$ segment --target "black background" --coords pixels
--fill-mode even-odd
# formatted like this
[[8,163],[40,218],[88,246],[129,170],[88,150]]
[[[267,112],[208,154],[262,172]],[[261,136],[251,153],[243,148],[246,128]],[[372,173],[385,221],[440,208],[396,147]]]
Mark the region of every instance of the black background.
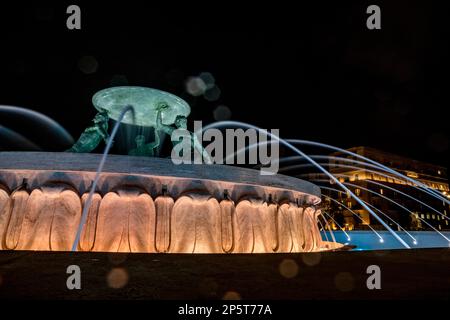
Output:
[[[0,10],[0,103],[25,107],[43,112],[61,123],[76,138],[96,114],[90,100],[96,91],[115,84],[141,85],[166,90],[187,99],[192,108],[191,120],[214,121],[213,110],[219,105],[227,105],[232,111],[232,120],[248,122],[267,129],[279,128],[282,137],[314,140],[342,147],[365,145],[442,165],[448,162],[448,99],[449,43],[448,12],[441,2],[421,1],[377,1],[382,13],[382,30],[366,29],[366,8],[371,3],[362,1],[260,2],[227,1],[220,4],[216,1],[179,3],[165,1],[163,5],[150,1],[122,1],[118,3],[95,1],[12,3],[1,1]],[[185,79],[205,71],[212,73],[222,93],[218,101],[210,102],[201,97],[191,97],[185,91]],[[82,30],[66,29],[66,7],[77,3],[81,8]],[[93,56],[98,62],[97,72],[85,75],[78,67],[82,56]]]

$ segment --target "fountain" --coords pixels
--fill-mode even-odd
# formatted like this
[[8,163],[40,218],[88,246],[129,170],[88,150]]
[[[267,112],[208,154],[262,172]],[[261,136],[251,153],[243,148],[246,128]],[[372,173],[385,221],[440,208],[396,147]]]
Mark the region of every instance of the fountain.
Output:
[[[185,101],[171,94],[154,89],[139,87],[115,87],[99,91],[93,98],[93,104],[98,112],[91,127],[87,128],[67,152],[0,152],[0,250],[27,250],[174,253],[278,253],[311,252],[346,249],[346,243],[355,238],[341,226],[321,202],[321,198],[343,208],[364,224],[364,220],[350,207],[334,198],[334,194],[352,199],[380,224],[375,228],[367,224],[371,241],[380,245],[396,243],[402,248],[418,248],[419,236],[407,230],[378,207],[353,192],[357,187],[395,205],[413,217],[413,212],[404,205],[376,192],[348,182],[345,175],[331,172],[329,163],[321,160],[333,160],[333,167],[361,170],[407,184],[430,199],[449,205],[448,197],[423,183],[370,159],[343,149],[317,142],[294,139],[285,140],[253,125],[233,121],[215,122],[199,130],[236,127],[256,129],[261,135],[272,138],[270,142],[265,139],[226,156],[225,161],[258,146],[276,142],[296,154],[277,162],[297,161],[294,165],[281,167],[281,172],[308,167],[317,170],[319,178],[308,177],[313,183],[302,180],[304,176],[262,175],[259,170],[223,165],[213,165],[209,156],[195,137],[202,132],[189,133],[186,128],[190,107]],[[185,130],[205,163],[197,164],[176,164],[170,159],[158,157],[162,134],[170,135],[179,128]],[[127,155],[108,155],[114,140],[123,133],[119,130],[122,124],[139,127],[132,137],[127,133]],[[425,198],[415,197],[379,182],[367,182],[398,193],[437,213],[441,219],[449,220],[448,216],[425,202]],[[299,149],[298,145],[323,148],[340,152],[352,158],[308,154]],[[450,238],[420,217],[416,217],[449,245]],[[97,147],[102,140],[107,143],[103,155],[88,153]],[[155,131],[154,141],[148,142],[143,132]],[[114,127],[109,134],[109,120],[114,121]],[[17,111],[8,107],[0,110],[4,112]],[[332,224],[342,230],[333,231]]]
[[[68,152],[0,152],[0,250],[79,251],[169,253],[273,253],[310,252],[341,249],[343,244],[322,240],[317,222],[320,215],[321,192],[319,187],[309,182],[280,174],[266,176],[253,169],[208,164],[176,165],[169,159],[148,156],[131,148],[133,155],[107,155],[121,122],[170,133],[173,127],[185,127],[185,120],[191,111],[188,104],[176,96],[154,89],[138,87],[117,87],[103,90],[94,95],[93,103],[99,113],[94,120],[94,125],[84,131],[80,138]],[[107,143],[103,156],[89,153],[103,140]],[[112,134],[108,134],[108,118],[116,121]]]
[[[0,157],[0,221],[1,249],[6,250],[70,250],[75,240],[83,209],[87,212],[77,250],[86,251],[228,253],[286,252],[316,251],[339,248],[339,244],[321,242],[315,222],[319,214],[320,189],[311,183],[287,176],[261,176],[257,170],[217,165],[174,165],[170,159],[110,155],[98,177],[98,184],[93,186],[101,155],[90,154],[26,152],[1,152]],[[92,202],[87,201],[92,191]]]

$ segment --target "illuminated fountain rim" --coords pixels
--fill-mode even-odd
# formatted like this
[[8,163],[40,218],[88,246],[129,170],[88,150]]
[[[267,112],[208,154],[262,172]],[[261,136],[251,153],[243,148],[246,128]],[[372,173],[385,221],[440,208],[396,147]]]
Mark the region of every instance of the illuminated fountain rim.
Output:
[[263,175],[257,170],[221,165],[175,165],[171,159],[112,155],[107,159],[95,191],[95,204],[85,202],[101,158],[101,154],[60,153],[50,152],[0,152],[0,183],[3,208],[0,215],[0,250],[21,250],[66,251],[73,245],[81,211],[86,204],[88,215],[77,248],[81,251],[129,252],[204,253],[275,253],[306,252],[342,249],[342,244],[322,240],[316,222],[321,211],[315,206],[320,203],[320,189],[312,183],[288,176],[278,175]]
[[[141,176],[158,177],[165,181],[186,180],[202,183],[217,182],[227,186],[248,186],[257,189],[262,188],[273,192],[276,200],[290,199],[292,201],[299,198],[303,204],[316,205],[321,202],[321,193],[320,188],[312,183],[292,177],[279,174],[271,175],[261,175],[259,170],[228,166],[224,165],[186,164],[175,165],[169,158],[139,157],[116,155],[110,155],[104,166],[102,175],[110,174],[130,177],[129,183],[133,181],[132,176]],[[52,179],[57,181],[59,175],[83,172],[92,174],[96,172],[101,156],[100,154],[85,154],[54,152],[0,152],[0,172],[18,172],[22,171],[35,172],[51,172]],[[11,183],[7,183],[10,187],[14,187]],[[76,188],[82,192],[84,188]],[[215,190],[219,192],[224,190]]]

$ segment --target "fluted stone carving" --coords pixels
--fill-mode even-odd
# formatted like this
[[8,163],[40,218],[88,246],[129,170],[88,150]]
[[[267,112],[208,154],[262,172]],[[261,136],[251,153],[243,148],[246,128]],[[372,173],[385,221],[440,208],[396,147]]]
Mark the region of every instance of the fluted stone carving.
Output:
[[[303,180],[278,174],[269,176],[260,175],[259,170],[219,165],[175,165],[170,159],[109,155],[101,173],[90,205],[77,249],[81,251],[188,253],[261,253],[315,251],[338,248],[343,245],[322,241],[318,227],[316,206],[320,203],[321,192],[318,186]],[[101,155],[93,154],[34,152],[0,152],[0,250],[71,250],[81,217],[82,209],[86,204],[89,190],[101,160]]]
[[[95,243],[96,232],[97,228],[98,213],[100,205],[102,199],[100,194],[94,192],[88,212],[88,216],[87,217],[86,222],[82,231],[79,244],[79,249],[82,251],[92,251]],[[89,194],[85,193],[81,197],[83,209],[86,204],[87,199]]]
[[[335,249],[340,246],[323,242],[317,224],[317,217],[321,212],[312,207],[301,207],[294,202],[286,201],[279,203],[263,200],[257,197],[247,196],[236,202],[226,197],[220,201],[205,192],[187,192],[175,199],[171,196],[166,194],[156,196],[155,200],[141,188],[122,186],[104,194],[94,193],[88,212],[87,219],[82,232],[78,250],[83,251],[127,252],[210,253],[238,253],[309,252],[327,249]],[[20,188],[9,194],[6,188],[0,188],[0,249],[5,250],[34,250],[67,251],[71,248],[81,216],[82,209],[86,204],[88,193],[84,193],[80,198],[76,191],[62,184],[49,184],[30,191]]]
[[[43,186],[43,187],[32,191],[28,198],[24,191],[19,191],[13,195],[14,203],[10,226],[7,235],[7,247],[10,249],[27,250],[43,250],[54,251],[69,250],[74,240],[77,228],[81,215],[81,202],[79,197],[74,191],[65,189],[65,186]],[[16,206],[16,200],[18,200],[18,206]]]
[[172,214],[171,239],[170,252],[177,253],[222,253],[221,242],[221,211],[218,201],[208,195],[194,194],[190,194],[179,198],[174,204]]
[[314,208],[307,208],[307,211],[311,211],[312,212],[311,217],[311,228],[315,242],[315,248],[319,248],[322,247],[322,243],[323,241],[320,232],[317,222],[317,219],[320,214],[320,210],[318,210]]
[[22,228],[24,217],[26,213],[26,208],[29,196],[29,193],[25,190],[17,190],[11,194],[11,204],[9,217],[9,221],[6,228],[5,240],[4,241],[5,245],[5,249],[13,250],[18,248],[17,247]]
[[304,251],[304,233],[302,220],[303,216],[303,209],[298,207],[296,203],[283,203],[278,210],[278,236],[279,242],[278,251],[283,252],[300,252]]
[[233,201],[227,199],[220,201],[221,215],[221,240],[222,248],[223,252],[228,253],[232,252],[234,248],[235,242],[235,228],[236,222],[235,209],[235,205]]
[[314,251],[322,246],[322,241],[319,229],[317,225],[317,215],[320,213],[315,209],[310,207],[304,208],[303,223],[303,229],[305,233],[305,251],[309,252]]
[[303,247],[305,252],[312,252],[314,249],[316,245],[313,232],[312,229],[312,216],[310,211],[305,208],[303,210],[303,214],[302,225],[304,236],[304,243]]
[[8,192],[2,188],[0,188],[0,249],[5,250],[6,248],[7,250],[5,241],[7,226],[8,226],[8,222],[10,218],[11,210],[10,211],[11,203],[10,198]]
[[263,200],[250,198],[240,201],[236,207],[236,217],[237,221],[236,236],[236,248],[235,252],[244,253],[262,253],[273,252],[277,244],[276,231],[276,208],[272,208],[265,202]]
[[98,213],[96,239],[95,240],[93,251],[122,252],[155,252],[154,240],[155,218],[155,206],[152,198],[148,194],[144,193],[137,189],[121,189],[116,192],[110,192],[105,195],[100,204]]
[[171,228],[171,215],[174,204],[173,198],[168,196],[160,196],[155,199],[156,217],[156,226],[155,243],[155,247],[157,252],[168,252],[169,250],[171,240],[171,236],[170,232]]

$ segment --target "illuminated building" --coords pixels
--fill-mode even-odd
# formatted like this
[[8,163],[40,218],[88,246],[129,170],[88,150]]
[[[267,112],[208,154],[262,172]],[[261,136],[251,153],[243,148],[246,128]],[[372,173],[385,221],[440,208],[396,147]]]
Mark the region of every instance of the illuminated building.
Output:
[[[407,230],[430,230],[432,226],[438,230],[450,229],[449,213],[450,207],[442,201],[432,197],[417,189],[412,183],[399,178],[394,178],[390,175],[368,165],[362,165],[351,161],[363,161],[352,156],[339,152],[330,155],[329,164],[329,170],[341,180],[358,197],[383,212],[389,217],[380,216],[394,229],[401,230],[395,221]],[[447,173],[447,168],[411,159],[368,147],[354,147],[347,150],[378,162],[426,185],[446,197],[450,197]],[[342,203],[342,207],[329,200],[325,199],[325,204],[338,222],[347,229],[366,229],[368,224],[375,229],[384,229],[375,219],[371,219],[370,213],[360,205],[348,194],[327,190],[323,190],[323,193],[332,197]],[[361,218],[356,217],[349,209],[350,209]],[[339,189],[335,184],[332,188]],[[336,157],[346,159],[341,160]]]

